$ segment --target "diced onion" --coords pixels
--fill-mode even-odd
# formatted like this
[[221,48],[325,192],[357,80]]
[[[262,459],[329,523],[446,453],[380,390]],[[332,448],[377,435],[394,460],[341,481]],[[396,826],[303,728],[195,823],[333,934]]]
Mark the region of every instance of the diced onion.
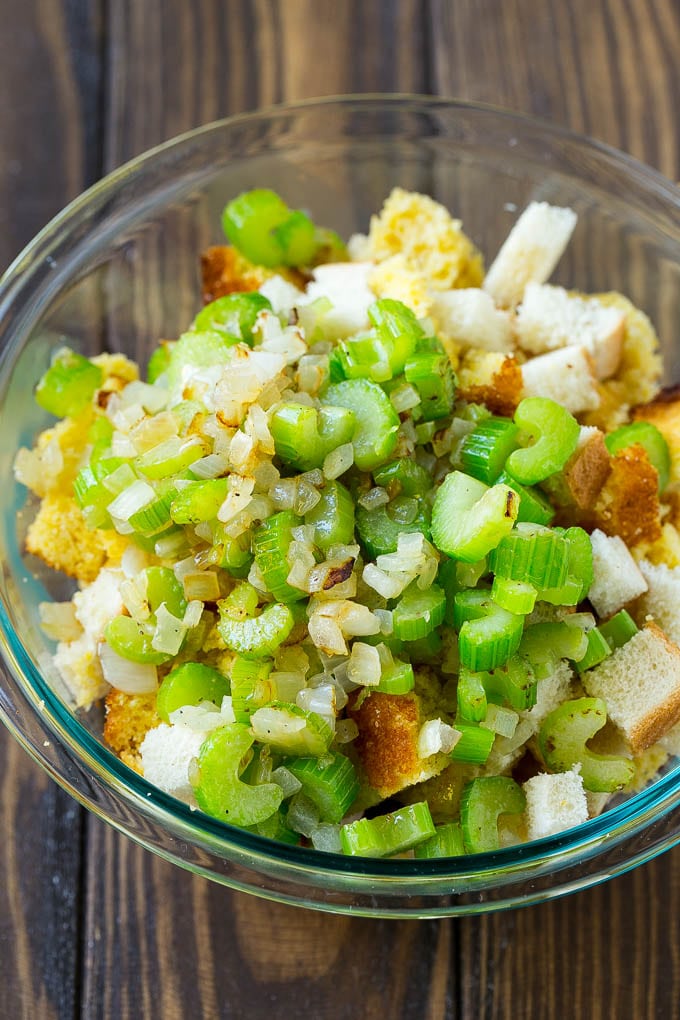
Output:
[[183,622],[168,611],[166,604],[162,603],[156,611],[156,625],[151,644],[154,649],[165,654],[176,655],[179,651],[186,634],[186,627]]
[[354,462],[354,446],[350,443],[339,446],[325,457],[322,468],[324,476],[328,479],[335,479],[339,477],[348,470]]
[[419,732],[417,750],[420,758],[427,758],[437,753],[450,753],[461,738],[462,734],[453,727],[445,723],[439,718],[424,723]]
[[348,679],[353,683],[360,686],[374,686],[380,683],[381,675],[381,666],[379,653],[376,647],[355,641],[353,645],[348,666]]
[[158,685],[156,665],[136,663],[117,655],[106,642],[101,642],[99,646],[99,657],[104,678],[114,688],[128,694],[135,694],[150,693],[156,690]]
[[214,571],[207,570],[194,573],[187,573],[182,579],[185,597],[189,600],[215,601],[221,596],[220,587],[217,575]]
[[155,491],[147,482],[138,479],[120,493],[108,506],[108,510],[112,518],[118,521],[127,522],[132,515],[146,506],[155,499]]

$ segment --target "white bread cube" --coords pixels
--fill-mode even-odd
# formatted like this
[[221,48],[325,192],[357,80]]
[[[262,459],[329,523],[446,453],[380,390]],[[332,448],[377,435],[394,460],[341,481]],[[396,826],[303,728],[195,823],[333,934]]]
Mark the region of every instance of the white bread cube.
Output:
[[484,291],[478,288],[462,288],[441,292],[433,292],[431,312],[439,333],[466,349],[471,347],[506,353],[512,353],[514,346],[512,329],[509,314],[496,308],[493,299]]
[[189,780],[189,768],[191,763],[198,755],[201,746],[207,736],[206,732],[195,731],[185,726],[161,724],[148,731],[140,746],[140,750],[143,774],[147,780],[167,793],[189,804],[195,805],[193,789]]
[[593,555],[593,582],[588,594],[588,598],[600,617],[609,617],[648,589],[646,580],[623,540],[618,536],[608,536],[597,528],[590,536]]
[[308,285],[303,303],[307,304],[321,297],[329,298],[333,307],[325,317],[323,324],[324,332],[344,337],[369,327],[368,309],[376,297],[368,285],[368,277],[376,267],[372,261],[360,262],[330,263],[318,266],[313,271],[314,278]]
[[523,784],[526,800],[525,816],[527,821],[528,839],[533,840],[553,835],[585,822],[588,818],[588,807],[582,779],[576,770],[557,774],[540,774],[530,779]]
[[642,596],[636,606],[635,616],[639,624],[650,615],[672,641],[680,645],[680,567],[670,568],[664,564],[655,565],[643,559],[638,565],[649,589]]
[[603,698],[607,708],[608,717],[622,732],[633,754],[638,754],[661,739],[680,719],[680,650],[654,623],[649,623],[625,644],[597,666],[583,673],[582,683],[589,696]]
[[524,395],[547,397],[559,403],[574,415],[583,411],[597,409],[600,404],[600,395],[598,389],[592,360],[583,347],[568,347],[532,358],[522,366]]
[[597,378],[601,380],[609,378],[617,371],[621,357],[624,333],[625,316],[620,309],[604,306],[598,299],[571,295],[561,287],[529,283],[525,290],[522,303],[518,311],[515,326],[520,346],[529,353],[538,354],[567,346],[584,346],[592,357]]
[[543,283],[549,278],[570,239],[578,218],[571,209],[552,206],[544,202],[531,202],[522,213],[502,246],[488,272],[483,285],[485,291],[491,295],[498,306],[512,308],[521,302],[527,284],[531,282]]

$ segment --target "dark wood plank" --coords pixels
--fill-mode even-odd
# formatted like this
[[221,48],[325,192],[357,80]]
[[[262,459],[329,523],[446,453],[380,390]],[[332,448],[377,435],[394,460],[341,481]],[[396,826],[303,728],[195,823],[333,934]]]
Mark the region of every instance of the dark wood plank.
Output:
[[[444,1017],[452,1000],[449,978],[452,925],[368,921],[323,915],[275,905],[206,883],[152,857],[94,820],[90,820],[87,851],[87,903],[82,1016],[126,1020],[140,1016],[234,1018],[310,1016],[315,1018]],[[260,105],[317,94],[402,88],[418,92],[427,86],[422,53],[425,21],[418,2],[402,3],[395,18],[390,0],[369,3],[298,0],[285,4],[258,0],[254,3],[209,1],[199,4],[116,1],[110,4],[109,116],[104,159],[108,169],[151,145],[199,123]],[[362,38],[383,38],[383,47],[361,47]]]
[[[520,0],[461,0],[455,4],[434,0],[431,10],[436,90],[468,99],[490,102],[552,119],[623,149],[678,179],[680,168],[675,111],[680,90],[680,72],[673,58],[680,39],[680,9],[674,0],[651,0],[644,4],[620,0],[525,3]],[[457,927],[460,940],[459,1012],[462,1017],[514,1018],[518,1015],[556,1020],[570,1015],[600,1019],[679,1016],[680,942],[674,919],[678,911],[680,853],[676,850],[626,877],[561,901],[525,910],[462,920]]]
[[[78,0],[57,4],[28,0],[20,5],[4,4],[3,26],[0,42],[0,235],[0,269],[5,267],[25,243],[64,205],[99,175],[100,3]],[[4,1017],[31,1018],[72,1018],[78,1011],[81,858],[80,849],[84,814],[71,798],[62,793],[3,730],[0,734],[0,806],[3,836],[0,847],[0,1014]]]

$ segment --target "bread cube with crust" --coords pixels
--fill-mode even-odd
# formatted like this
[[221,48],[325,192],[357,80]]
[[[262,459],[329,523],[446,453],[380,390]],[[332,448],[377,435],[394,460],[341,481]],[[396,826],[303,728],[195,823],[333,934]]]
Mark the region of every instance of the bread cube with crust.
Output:
[[593,409],[599,406],[600,397],[592,358],[583,347],[571,346],[534,357],[524,364],[521,369],[525,396],[536,396],[550,398],[560,404],[573,414]]
[[522,369],[514,357],[498,352],[489,352],[478,350],[469,350],[463,357],[458,369],[459,396],[469,402],[485,404],[492,413],[511,417],[523,396]]
[[633,754],[637,755],[661,739],[680,719],[680,648],[671,641],[656,624],[650,622],[610,656],[597,666],[583,673],[582,682],[587,694],[604,700],[609,718],[622,732]]
[[647,583],[626,545],[619,536],[609,536],[597,528],[590,535],[593,556],[593,582],[587,596],[600,617],[610,616],[647,590]]
[[141,774],[142,770],[140,747],[148,731],[159,725],[161,721],[156,711],[156,692],[140,694],[129,694],[110,688],[105,700],[105,721],[103,735],[106,742],[117,755],[130,767]]
[[543,283],[549,278],[568,243],[576,225],[577,217],[573,210],[549,205],[545,202],[531,202],[517,220],[488,271],[483,287],[499,307],[512,308],[521,302],[527,285],[532,282]]
[[607,379],[616,373],[621,357],[624,333],[625,314],[619,309],[603,305],[597,298],[570,294],[562,287],[529,283],[525,290],[521,306],[518,310],[515,325],[517,336],[522,349],[534,355],[569,346],[583,346],[592,357],[597,379]]
[[646,560],[641,560],[637,565],[647,584],[647,591],[641,595],[634,608],[635,620],[641,625],[649,616],[656,622],[672,641],[680,644],[680,567],[670,568],[664,563],[656,565]]
[[658,473],[650,462],[646,452],[640,444],[634,445],[618,452],[611,460],[611,471],[600,493],[593,513],[589,515],[590,526],[599,528],[609,535],[618,535],[630,548],[641,542],[652,543],[661,537],[660,507],[658,489]]

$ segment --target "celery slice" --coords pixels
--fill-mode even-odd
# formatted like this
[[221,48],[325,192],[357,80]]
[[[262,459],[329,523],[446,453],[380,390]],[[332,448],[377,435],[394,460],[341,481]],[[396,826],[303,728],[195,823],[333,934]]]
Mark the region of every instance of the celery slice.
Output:
[[91,400],[96,389],[102,384],[102,370],[88,359],[64,346],[56,352],[50,366],[38,382],[35,392],[35,400],[45,410],[59,418],[77,415]]
[[552,711],[542,723],[538,737],[541,753],[548,768],[554,772],[568,771],[580,763],[584,788],[594,792],[612,792],[624,788],[630,781],[634,773],[634,765],[632,761],[621,756],[596,754],[587,747],[587,743],[605,724],[607,719],[605,702],[598,698],[581,698],[565,702]]
[[461,800],[461,823],[465,847],[468,853],[492,852],[500,849],[498,826],[499,817],[504,814],[521,814],[525,807],[525,797],[523,791],[515,781],[508,777],[500,776],[474,778],[464,789]]
[[645,451],[650,462],[657,471],[659,489],[661,493],[669,483],[671,464],[671,459],[668,445],[662,433],[652,423],[641,420],[620,427],[605,437],[605,441],[608,451],[613,455],[635,444],[641,445]]
[[525,523],[517,525],[513,531],[503,537],[491,554],[490,566],[496,576],[509,580],[525,582],[539,588],[552,588],[562,585],[566,581],[569,562],[569,550],[567,542],[557,531],[538,525]]
[[387,396],[378,384],[367,379],[352,379],[331,385],[323,397],[323,404],[347,408],[353,412],[356,420],[355,429],[352,440],[355,452],[355,463],[361,471],[371,471],[390,458],[396,448],[399,419]]
[[314,757],[302,757],[286,761],[286,767],[302,784],[302,791],[319,808],[321,822],[339,823],[350,808],[359,791],[359,784],[354,766],[348,758],[337,752],[321,759]]
[[314,540],[316,545],[325,552],[332,545],[344,545],[353,543],[355,514],[354,500],[350,492],[337,480],[327,480],[321,492],[321,499],[304,517],[305,523],[315,527]]
[[194,786],[196,799],[200,808],[207,813],[237,826],[251,826],[265,821],[277,810],[283,798],[283,791],[274,783],[249,786],[240,779],[244,761],[254,742],[254,737],[247,726],[234,722],[212,732],[201,747],[198,758],[197,779]]
[[496,485],[491,488],[461,472],[455,471],[447,476],[437,492],[432,513],[432,539],[437,548],[448,555],[467,562],[476,562],[488,554],[512,529],[519,507],[519,499],[512,489],[503,485]]
[[427,859],[460,856],[465,855],[465,849],[461,825],[457,822],[449,822],[436,827],[434,836],[417,845],[414,850],[415,859]]
[[538,397],[527,397],[521,401],[515,412],[514,421],[533,441],[533,445],[512,452],[506,462],[506,470],[521,483],[530,485],[543,480],[560,470],[575,451],[580,433],[580,426],[574,417],[560,405],[548,398]]
[[333,729],[330,723],[317,713],[305,711],[296,705],[284,702],[273,701],[268,705],[258,709],[250,716],[250,722],[255,738],[286,755],[319,757],[327,752],[333,737]]
[[[519,428],[510,419],[492,416],[480,422],[474,430],[465,437],[461,450],[461,460],[465,472],[488,485],[494,484],[500,476],[509,455],[518,446],[517,439]],[[513,484],[508,480],[507,485]]]
[[297,601],[308,597],[307,593],[290,585],[286,580],[291,568],[287,558],[288,550],[292,541],[292,529],[301,524],[301,519],[290,511],[281,511],[264,520],[254,532],[252,538],[252,551],[268,590],[278,601],[286,603]]
[[389,856],[405,851],[434,836],[436,832],[427,802],[418,802],[391,813],[370,819],[364,818],[343,826],[340,831],[343,853],[348,855],[377,858]]
[[493,746],[495,735],[491,730],[484,729],[477,725],[455,721],[455,728],[462,734],[449,756],[454,761],[473,764],[483,764],[487,760]]
[[217,706],[221,705],[223,697],[230,693],[230,685],[228,679],[219,671],[200,662],[187,662],[173,669],[162,681],[157,694],[156,710],[159,716],[164,722],[169,722],[169,717],[172,712],[186,705],[197,705],[204,701],[212,702]]
[[446,608],[446,597],[444,592],[437,584],[422,592],[415,583],[407,588],[393,611],[393,632],[397,639],[409,641],[424,637],[443,622]]

